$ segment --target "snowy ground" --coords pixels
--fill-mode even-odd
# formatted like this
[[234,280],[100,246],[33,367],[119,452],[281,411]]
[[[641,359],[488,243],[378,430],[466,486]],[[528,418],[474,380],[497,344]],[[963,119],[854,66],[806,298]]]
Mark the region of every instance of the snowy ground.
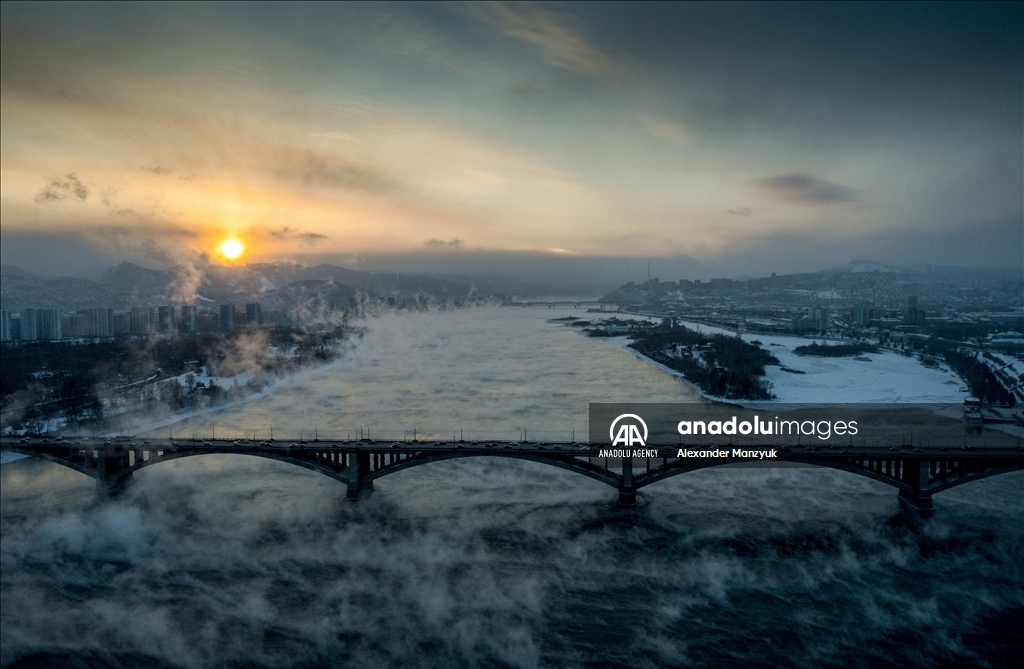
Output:
[[1001,373],[1010,379],[1000,378],[1010,390],[1018,392],[1024,387],[1024,381],[1022,381],[1022,375],[1024,375],[1024,362],[1012,356],[1006,354],[992,351],[991,354],[998,362],[994,363],[990,360],[982,360],[999,375]]
[[[773,391],[780,403],[951,403],[960,405],[969,393],[962,380],[945,366],[936,369],[923,366],[916,358],[890,352],[864,354],[870,361],[855,360],[851,357],[825,358],[799,356],[793,353],[794,348],[813,342],[808,338],[745,333],[740,336],[747,341],[757,340],[780,360],[780,366],[773,365],[766,368],[766,377],[773,385]],[[734,335],[735,331],[679,320],[686,327],[708,334],[719,333]],[[630,341],[625,336],[612,339],[626,347]],[[779,366],[805,372],[801,374],[782,371]],[[680,373],[658,365],[675,375]]]
[[780,401],[799,402],[904,403],[933,402],[961,404],[970,393],[959,376],[944,367],[938,369],[926,367],[915,358],[891,352],[882,352],[863,355],[870,361],[856,360],[851,357],[827,358],[800,356],[793,353],[793,348],[810,343],[807,339],[794,337],[743,335],[746,340],[757,339],[780,360],[781,366],[805,372],[800,374],[782,371],[779,365],[766,368],[766,375]]

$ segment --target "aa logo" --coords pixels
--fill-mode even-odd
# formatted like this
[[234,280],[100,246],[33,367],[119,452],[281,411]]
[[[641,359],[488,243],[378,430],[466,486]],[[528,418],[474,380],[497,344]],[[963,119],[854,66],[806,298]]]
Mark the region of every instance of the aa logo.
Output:
[[617,417],[611,424],[609,435],[612,440],[611,445],[638,446],[644,446],[648,435],[648,429],[645,422],[638,415],[632,414],[624,414]]

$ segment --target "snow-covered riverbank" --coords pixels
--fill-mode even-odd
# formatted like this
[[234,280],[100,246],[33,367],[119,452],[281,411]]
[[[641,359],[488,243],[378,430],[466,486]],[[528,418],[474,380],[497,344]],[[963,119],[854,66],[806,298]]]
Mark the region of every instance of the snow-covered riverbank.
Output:
[[[792,351],[797,347],[809,344],[813,339],[799,337],[741,333],[744,341],[758,341],[780,361],[780,365],[766,367],[766,376],[779,403],[961,403],[969,393],[963,381],[944,365],[937,368],[926,367],[916,358],[889,351],[882,351],[857,357],[823,358],[797,355]],[[678,320],[685,327],[707,334],[719,333],[734,336],[736,332],[683,320]],[[624,336],[609,339],[671,374],[682,377],[680,373],[656,362],[628,347],[631,340]],[[634,320],[647,320],[635,316]]]

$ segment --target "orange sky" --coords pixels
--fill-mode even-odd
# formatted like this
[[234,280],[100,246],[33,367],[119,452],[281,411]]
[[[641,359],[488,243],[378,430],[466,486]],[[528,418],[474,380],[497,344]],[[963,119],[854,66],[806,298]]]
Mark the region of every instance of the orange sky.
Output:
[[[683,8],[667,17],[617,19],[610,8],[568,14],[545,6],[492,4],[449,7],[305,7],[283,20],[276,8],[208,6],[58,7],[4,6],[0,219],[5,230],[70,230],[127,243],[211,253],[229,236],[245,244],[247,260],[330,253],[421,252],[443,243],[469,249],[591,255],[667,256],[681,253],[706,258],[755,248],[769,240],[812,238],[840,244],[897,231],[943,234],[993,222],[1011,231],[1021,212],[1019,96],[1005,95],[1003,75],[1019,74],[1019,61],[996,72],[981,58],[967,59],[966,72],[921,65],[894,46],[883,55],[893,75],[879,77],[863,45],[806,33],[822,8],[773,27],[739,15],[737,30],[765,43],[763,54],[726,51],[710,36],[681,45],[660,31],[665,20],[694,21]],[[939,57],[948,44],[928,41],[924,25],[915,37]],[[796,55],[772,45],[793,38]],[[847,71],[861,57],[864,71]]]

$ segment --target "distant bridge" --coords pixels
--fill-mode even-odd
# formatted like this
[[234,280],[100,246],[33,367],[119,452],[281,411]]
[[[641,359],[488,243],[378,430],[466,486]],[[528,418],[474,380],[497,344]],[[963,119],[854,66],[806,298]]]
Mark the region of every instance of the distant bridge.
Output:
[[598,307],[612,311],[618,311],[618,305],[603,303],[599,301],[531,301],[527,302],[508,302],[503,304],[503,306],[514,307],[545,307],[549,308],[562,307],[576,308],[589,307]]
[[[503,457],[546,464],[587,476],[618,489],[620,506],[635,506],[638,489],[671,477],[711,467],[761,462],[782,462],[827,467],[870,478],[897,488],[900,502],[915,511],[932,511],[932,495],[953,487],[998,474],[1024,470],[1024,449],[966,449],[865,446],[836,449],[813,446],[777,446],[778,457],[768,461],[747,457],[710,458],[678,457],[678,448],[663,446],[646,450],[643,458],[605,457],[610,447],[573,443],[487,442],[434,442],[314,441],[286,442],[235,440],[199,440],[191,441],[111,439],[52,439],[40,438],[0,439],[0,449],[49,460],[96,479],[100,496],[115,496],[124,489],[136,470],[173,459],[210,454],[226,454],[256,456],[289,463],[329,476],[347,485],[347,498],[357,501],[372,490],[374,480],[405,469],[451,459],[471,457]],[[735,448],[711,444],[710,448]],[[709,448],[688,445],[687,449]],[[756,446],[760,451],[772,447]]]

